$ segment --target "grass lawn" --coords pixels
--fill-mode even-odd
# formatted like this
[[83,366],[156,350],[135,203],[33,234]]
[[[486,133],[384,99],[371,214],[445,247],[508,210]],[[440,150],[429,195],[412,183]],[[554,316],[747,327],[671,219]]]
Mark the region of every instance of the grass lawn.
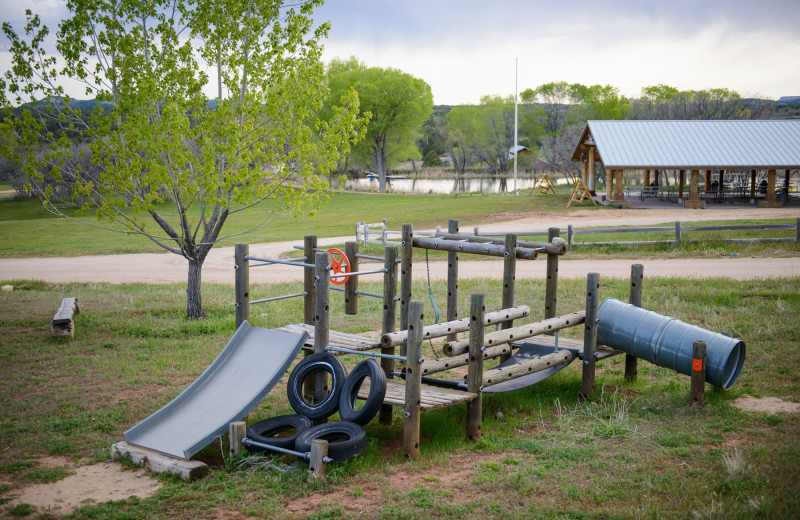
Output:
[[[738,383],[730,391],[707,390],[705,408],[688,408],[689,377],[640,361],[638,382],[624,381],[624,360],[618,356],[599,364],[596,397],[588,402],[579,400],[580,368],[577,362],[537,386],[509,393],[484,396],[483,439],[476,444],[464,440],[464,405],[426,413],[422,417],[421,458],[413,463],[402,462],[402,410],[396,409],[392,427],[368,424],[369,448],[356,460],[332,465],[326,481],[308,483],[305,463],[294,464],[286,470],[238,470],[216,442],[197,456],[211,465],[210,475],[192,484],[161,475],[163,487],[152,497],[82,507],[69,518],[131,519],[158,518],[363,518],[386,519],[447,518],[457,519],[704,518],[795,518],[800,507],[800,415],[742,412],[731,401],[744,395],[800,400],[800,277],[758,281],[645,279],[643,307],[710,329],[731,333],[747,342],[747,360]],[[122,439],[122,432],[169,401],[201,373],[233,334],[232,287],[206,285],[203,298],[209,320],[183,320],[185,294],[183,285],[49,284],[14,280],[15,292],[0,292],[0,472],[0,516],[10,514],[6,500],[27,483],[57,480],[69,472],[66,468],[44,468],[39,461],[45,456],[65,456],[81,464],[107,459],[110,444]],[[341,294],[332,294],[331,325],[336,330],[359,333],[380,328],[380,301],[363,299],[359,316],[344,316]],[[83,312],[76,316],[76,338],[71,341],[49,338],[49,321],[63,296],[78,296]],[[253,324],[270,328],[302,320],[301,301],[287,300],[252,308]],[[470,292],[485,292],[487,311],[500,306],[501,286],[499,281],[463,280],[460,284],[460,309],[467,309]],[[283,381],[247,418],[248,423],[290,412]],[[583,309],[585,282],[565,279],[559,283],[559,312]],[[517,301],[533,306],[532,320],[542,318],[543,282],[517,281]],[[627,300],[628,280],[601,280],[601,295]],[[253,298],[296,292],[296,285],[254,286]],[[436,301],[446,301],[444,283],[434,285]],[[431,309],[422,283],[412,291]],[[364,283],[361,290],[381,292],[377,283]],[[51,518],[47,512],[33,512],[28,518]],[[345,364],[351,369],[358,360],[345,356]],[[567,336],[580,337],[582,330],[571,329]],[[433,357],[430,344],[424,357]],[[17,514],[32,511],[18,506]]]

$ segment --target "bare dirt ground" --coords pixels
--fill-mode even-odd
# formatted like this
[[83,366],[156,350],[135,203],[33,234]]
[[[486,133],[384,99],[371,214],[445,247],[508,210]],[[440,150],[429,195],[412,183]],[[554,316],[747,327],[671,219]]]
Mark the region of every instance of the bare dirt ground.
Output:
[[118,463],[103,463],[85,466],[77,466],[69,459],[57,457],[49,457],[39,460],[39,467],[69,467],[74,473],[57,482],[45,484],[37,484],[9,492],[8,496],[13,497],[8,506],[12,507],[18,504],[28,504],[37,508],[39,512],[46,512],[56,516],[67,515],[82,506],[116,500],[126,499],[133,495],[144,499],[154,493],[162,486],[157,480],[147,475],[144,470],[123,470]]
[[800,413],[800,403],[788,401],[775,397],[768,397],[758,398],[751,396],[744,396],[733,401],[732,404],[741,410],[755,412],[765,412],[773,414],[778,413]]
[[[187,274],[186,259],[168,253],[97,255],[62,258],[20,258],[0,259],[0,280],[35,279],[53,282],[163,283],[185,282]],[[800,218],[800,208],[765,209],[759,208],[725,207],[702,210],[689,210],[673,207],[666,209],[633,209],[598,212],[583,210],[567,214],[542,213],[499,215],[495,223],[480,225],[480,231],[534,231],[556,226],[564,228],[570,223],[576,227],[642,225],[649,225],[662,223],[759,218]],[[763,278],[800,275],[800,258],[753,258],[734,257],[723,259],[684,259],[646,260],[645,269],[647,275],[695,277],[727,277],[737,279]],[[590,270],[608,278],[629,276],[631,264],[637,261],[628,259],[594,260],[570,260],[566,258],[559,263],[559,276],[569,278],[583,278]],[[223,247],[212,250],[203,266],[203,282],[234,284],[233,247]],[[289,266],[276,265],[252,271],[250,275],[252,283],[298,282],[302,280],[302,270]],[[277,258],[291,250],[293,245],[302,245],[302,237],[295,241],[251,244],[250,255],[258,257]],[[491,277],[497,274],[497,262],[461,260],[458,274],[462,277]],[[537,262],[520,262],[518,266],[518,278],[544,278],[545,272]],[[446,279],[446,262],[431,262],[432,279]],[[319,239],[320,247],[342,243],[354,236]],[[465,221],[461,227],[463,231],[471,230],[473,225]],[[418,268],[414,276],[424,276]]]

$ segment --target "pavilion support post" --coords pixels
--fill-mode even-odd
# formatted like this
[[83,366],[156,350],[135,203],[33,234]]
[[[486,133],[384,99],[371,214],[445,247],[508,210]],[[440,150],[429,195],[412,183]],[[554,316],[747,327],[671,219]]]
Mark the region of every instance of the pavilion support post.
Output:
[[654,185],[657,187],[661,185],[660,180],[660,171],[657,169],[655,169],[654,172]]
[[720,194],[724,194],[724,180],[725,170],[720,169],[719,174],[719,183],[718,190]]
[[711,170],[705,170],[704,173],[705,173],[704,182],[704,192],[706,192],[710,191],[711,185]]
[[624,170],[620,169],[619,170],[615,170],[616,174],[615,186],[614,199],[614,205],[621,207],[630,207],[629,202],[625,200],[624,193]]
[[645,187],[649,187],[650,185],[650,169],[644,169],[643,178],[643,186]]
[[615,172],[613,169],[606,169],[606,201],[611,203],[613,192],[613,188]]
[[592,146],[588,150],[588,180],[589,178],[588,187],[589,191],[593,196],[595,193],[596,175],[595,154],[595,150]]
[[790,180],[791,170],[786,169],[784,179],[784,188],[782,194],[782,198],[781,202],[785,204],[788,203]]
[[[459,257],[457,252],[448,252],[447,291],[447,321],[452,321],[457,319],[458,313],[458,267]],[[450,219],[448,225],[448,233],[453,234],[459,234],[458,220],[454,219]],[[451,334],[447,336],[447,341],[456,341],[457,334]]]
[[767,185],[767,191],[765,200],[759,201],[759,207],[766,208],[778,208],[784,205],[776,199],[776,170],[772,169],[768,170]]
[[691,209],[705,209],[705,201],[700,199],[699,186],[699,170],[691,170],[691,183],[689,199],[684,201],[684,208]]
[[685,170],[679,170],[679,192],[678,196],[679,202],[683,201],[684,192],[685,176]]
[[756,202],[755,201],[756,179],[757,171],[755,170],[751,170],[750,185],[750,194],[751,204]]
[[581,178],[584,183],[588,185],[588,163],[587,161],[582,159],[581,162]]

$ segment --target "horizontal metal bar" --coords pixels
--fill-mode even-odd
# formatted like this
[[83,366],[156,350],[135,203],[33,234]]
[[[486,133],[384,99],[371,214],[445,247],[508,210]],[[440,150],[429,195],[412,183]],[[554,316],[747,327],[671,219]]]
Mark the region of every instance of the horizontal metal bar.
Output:
[[372,352],[360,351],[338,347],[327,346],[324,350],[331,352],[337,352],[371,357],[376,358],[394,359],[395,360],[405,361],[408,359],[404,356],[392,355]]
[[368,275],[369,274],[386,273],[387,271],[386,267],[378,270],[366,271],[361,271],[344,273],[334,274],[329,275],[332,278],[342,278],[352,276]]
[[340,287],[330,286],[329,289],[334,291],[345,292],[345,289]]
[[[261,258],[249,256],[245,256],[245,260],[250,260],[263,263],[249,265],[250,267],[254,267],[263,265],[276,264],[290,265],[295,266],[307,268],[315,268],[315,264],[311,264],[293,261]],[[305,260],[305,257],[302,258]]]
[[379,298],[383,298],[382,294],[371,293],[358,290],[357,291],[356,289],[355,294],[359,295],[372,297]]
[[286,299],[297,297],[303,297],[308,294],[305,290],[304,292],[292,294],[261,299],[249,301],[251,305],[255,304]]
[[369,259],[379,261],[383,261],[386,259],[383,257],[369,255],[357,253],[355,256],[359,258]]
[[[277,452],[296,456],[305,460],[310,460],[311,455],[310,452],[300,452],[254,441],[246,437],[244,437],[241,441],[243,445],[257,447]],[[328,463],[334,462],[332,458],[325,456],[323,458],[323,462]]]
[[[465,383],[461,383],[457,381],[450,381],[433,378],[422,376],[420,381],[423,383],[441,387],[446,388],[461,389],[466,390],[469,386]],[[406,372],[392,372],[392,375],[400,378],[406,380]]]
[[[314,248],[314,251],[317,252],[328,252],[328,250],[323,248]],[[303,250],[306,248],[303,246],[295,245],[294,244],[293,249],[299,250]]]

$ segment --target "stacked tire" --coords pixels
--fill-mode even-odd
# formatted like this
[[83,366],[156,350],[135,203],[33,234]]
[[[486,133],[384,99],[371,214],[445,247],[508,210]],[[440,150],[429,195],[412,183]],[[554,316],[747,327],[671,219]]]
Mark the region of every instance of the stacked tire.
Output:
[[[287,415],[270,418],[247,428],[247,439],[263,444],[305,453],[309,452],[314,439],[328,440],[328,456],[334,461],[349,460],[363,453],[367,447],[367,435],[363,428],[379,411],[386,393],[386,381],[384,372],[375,360],[369,359],[356,366],[348,377],[345,367],[338,358],[328,353],[317,353],[309,356],[300,361],[290,375],[287,390],[288,401],[297,415]],[[304,381],[311,375],[321,371],[330,375],[331,385],[330,393],[317,403],[310,403],[303,396]],[[355,408],[358,394],[365,379],[370,379],[370,388],[364,405],[359,409]],[[327,419],[339,410],[342,421],[319,424],[312,427],[311,422]],[[269,451],[264,448],[248,446],[249,451]],[[284,434],[293,429],[295,433],[288,435]]]

